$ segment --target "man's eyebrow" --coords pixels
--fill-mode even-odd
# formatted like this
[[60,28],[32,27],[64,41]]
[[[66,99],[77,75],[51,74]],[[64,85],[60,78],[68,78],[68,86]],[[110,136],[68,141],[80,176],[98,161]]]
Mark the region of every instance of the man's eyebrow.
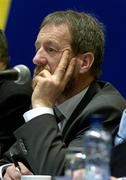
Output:
[[[59,45],[54,41],[50,40],[48,40],[42,43],[48,45],[53,45],[54,46],[58,49],[60,49]],[[35,46],[37,50],[40,46],[40,42],[37,40],[36,39]]]
[[43,43],[49,45],[53,45],[58,46],[58,45],[55,41],[49,40],[47,40]]

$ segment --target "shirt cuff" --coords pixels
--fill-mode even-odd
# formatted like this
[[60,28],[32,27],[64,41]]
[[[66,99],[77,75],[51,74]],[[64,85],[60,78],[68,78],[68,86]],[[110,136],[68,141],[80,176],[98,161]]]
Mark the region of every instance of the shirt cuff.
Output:
[[28,111],[24,113],[23,117],[24,117],[25,122],[27,122],[40,115],[46,114],[50,114],[54,115],[53,109],[52,108],[44,107],[38,107],[40,108],[35,108]]

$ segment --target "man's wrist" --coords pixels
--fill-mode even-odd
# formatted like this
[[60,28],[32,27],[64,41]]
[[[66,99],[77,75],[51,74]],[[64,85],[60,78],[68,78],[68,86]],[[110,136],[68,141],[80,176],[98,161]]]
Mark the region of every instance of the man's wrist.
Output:
[[45,107],[49,108],[53,108],[54,107],[53,103],[45,102],[47,103],[42,102],[40,103],[36,102],[38,103],[32,103],[32,107],[33,109],[36,108],[44,108],[42,107],[46,108]]
[[54,115],[53,109],[48,107],[37,107],[39,108],[34,108],[26,112],[25,112],[23,116],[25,120],[25,122],[27,122],[40,115],[46,114],[50,114]]

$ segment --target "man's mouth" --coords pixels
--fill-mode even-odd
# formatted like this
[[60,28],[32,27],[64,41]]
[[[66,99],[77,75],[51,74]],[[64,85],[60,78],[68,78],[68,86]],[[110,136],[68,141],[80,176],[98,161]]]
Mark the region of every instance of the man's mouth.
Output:
[[50,72],[51,74],[51,69],[47,66],[38,66],[34,69],[34,73],[33,77],[37,76],[41,71],[46,70]]
[[45,69],[45,67],[41,67],[43,66],[39,67],[36,67],[34,71],[34,77],[38,75],[41,71]]

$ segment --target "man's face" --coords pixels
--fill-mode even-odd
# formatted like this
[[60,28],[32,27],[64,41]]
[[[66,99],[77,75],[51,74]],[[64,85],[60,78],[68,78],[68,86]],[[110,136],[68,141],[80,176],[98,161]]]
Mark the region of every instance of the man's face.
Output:
[[[72,52],[70,44],[71,42],[71,38],[69,30],[67,26],[68,25],[63,24],[59,25],[50,24],[45,26],[40,30],[37,39],[35,43],[36,49],[36,53],[33,59],[33,63],[37,66],[36,67],[34,71],[34,77],[44,69],[48,70],[52,75],[54,73],[56,68],[60,61],[63,53],[66,50],[70,50],[72,57]],[[77,75],[74,74],[69,81],[66,86],[62,95],[66,95],[70,93],[73,87],[74,90],[75,79],[75,76]]]
[[36,66],[34,73],[34,75],[37,75],[42,69],[46,69],[47,70],[52,74],[53,74],[62,56],[64,50],[68,49],[71,50],[70,43],[71,39],[69,31],[67,25],[63,24],[57,26],[53,24],[50,24],[45,26],[40,30],[35,44],[36,48],[36,53],[33,59],[33,62]]

